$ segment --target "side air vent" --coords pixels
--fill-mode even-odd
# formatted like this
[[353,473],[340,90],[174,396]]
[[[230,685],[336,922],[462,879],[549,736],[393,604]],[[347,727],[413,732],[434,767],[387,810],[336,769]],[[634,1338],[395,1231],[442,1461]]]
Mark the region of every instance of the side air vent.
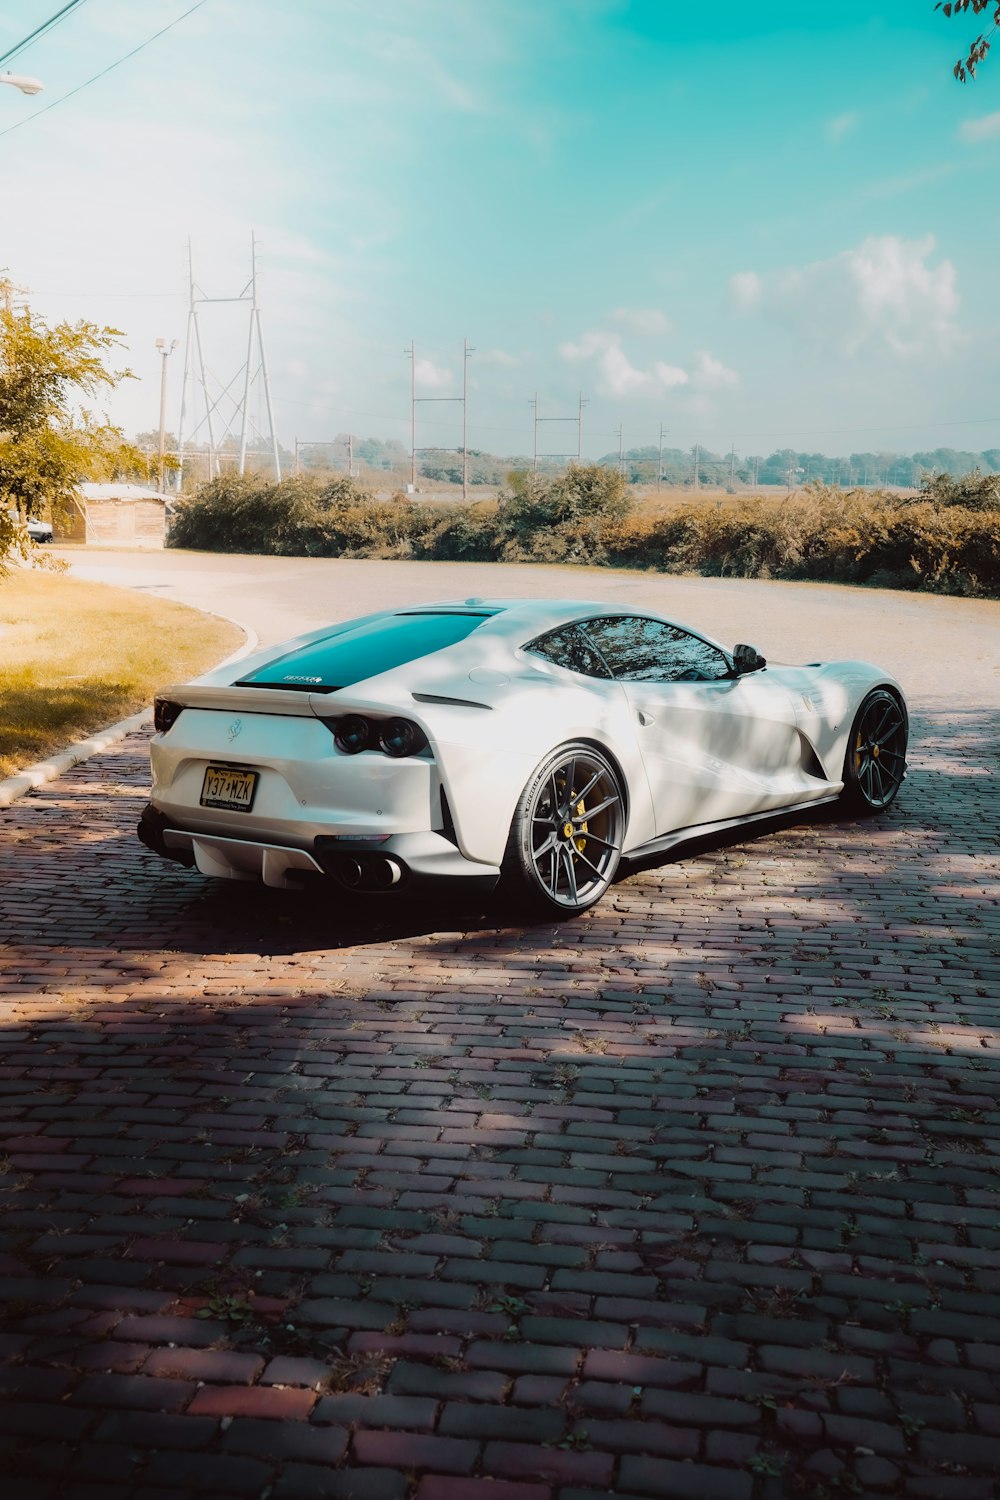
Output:
[[416,692],[411,695],[415,701],[423,703],[466,707],[492,711],[492,705],[485,704],[472,700],[456,697]]

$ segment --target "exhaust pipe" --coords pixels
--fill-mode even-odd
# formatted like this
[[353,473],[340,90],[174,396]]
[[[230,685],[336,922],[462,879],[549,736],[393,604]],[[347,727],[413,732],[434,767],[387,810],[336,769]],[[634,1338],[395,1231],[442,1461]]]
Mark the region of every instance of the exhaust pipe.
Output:
[[341,886],[347,890],[385,892],[405,884],[407,873],[406,863],[394,855],[365,850],[338,850],[334,840],[320,837],[315,842],[315,856],[323,871]]

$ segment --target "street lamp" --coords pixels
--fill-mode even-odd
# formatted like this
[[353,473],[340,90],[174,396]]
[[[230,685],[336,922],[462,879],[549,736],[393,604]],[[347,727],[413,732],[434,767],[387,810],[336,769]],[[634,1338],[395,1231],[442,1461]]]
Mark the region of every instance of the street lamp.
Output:
[[167,344],[166,339],[158,338],[155,342],[162,355],[161,374],[160,407],[158,456],[159,478],[159,489],[161,494],[165,493],[164,478],[166,404],[167,386],[167,360],[178,344],[176,339]]
[[38,79],[28,76],[9,73],[0,73],[0,83],[8,84],[18,89],[25,95],[36,95],[43,91],[44,86]]

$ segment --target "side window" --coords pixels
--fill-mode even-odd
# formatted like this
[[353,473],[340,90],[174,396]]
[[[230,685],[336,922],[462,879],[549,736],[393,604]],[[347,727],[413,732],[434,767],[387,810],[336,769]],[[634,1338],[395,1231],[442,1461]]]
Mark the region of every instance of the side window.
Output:
[[677,627],[643,617],[621,616],[586,621],[585,631],[607,661],[616,679],[624,681],[664,682],[716,680],[730,675],[730,666],[722,652],[703,640]]
[[676,669],[670,680],[697,681],[711,681],[731,676],[730,662],[716,647],[698,637],[676,629],[676,639],[672,648],[672,660]]
[[588,676],[608,679],[611,675],[599,652],[577,627],[570,626],[551,632],[526,646],[525,650],[541,656],[557,665]]

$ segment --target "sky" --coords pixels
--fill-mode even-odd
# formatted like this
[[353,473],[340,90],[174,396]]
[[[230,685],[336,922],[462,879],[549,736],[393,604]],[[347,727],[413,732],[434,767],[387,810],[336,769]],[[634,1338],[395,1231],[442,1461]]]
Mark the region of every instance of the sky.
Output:
[[[348,433],[411,442],[411,347],[416,350],[417,447],[462,443],[463,342],[468,340],[468,446],[503,455],[575,450],[581,394],[583,457],[652,444],[750,454],[786,447],[830,453],[1000,448],[1000,41],[973,83],[958,84],[950,69],[978,29],[977,18],[946,19],[930,0],[845,0],[823,7],[783,0],[739,7],[684,0],[355,0],[201,0],[125,0],[86,0],[29,48],[1,66],[45,83],[35,98],[0,85],[0,266],[47,321],[86,319],[121,329],[132,372],[102,408],[131,435],[159,425],[161,338],[178,345],[168,359],[167,426],[177,432],[190,321],[189,252],[198,298],[237,298],[249,285],[254,235],[259,313],[278,437],[287,448]],[[236,410],[221,388],[241,391],[252,327],[249,302],[198,301],[196,323],[218,420]],[[0,55],[60,9],[65,0],[8,0],[0,16]],[[192,342],[183,427],[197,441],[207,437]],[[249,400],[255,430],[268,428],[260,379]]]

